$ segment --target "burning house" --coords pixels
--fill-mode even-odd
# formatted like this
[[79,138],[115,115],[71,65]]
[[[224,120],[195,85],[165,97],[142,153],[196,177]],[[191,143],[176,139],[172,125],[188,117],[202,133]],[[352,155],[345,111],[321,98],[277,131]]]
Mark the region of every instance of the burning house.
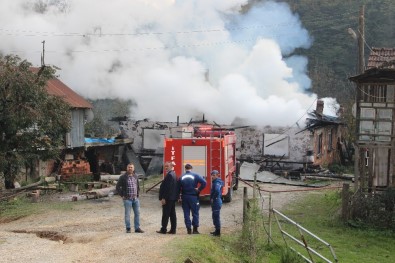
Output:
[[[308,164],[325,166],[345,160],[345,149],[341,146],[344,140],[345,127],[338,117],[331,117],[322,114],[324,104],[320,99],[317,104],[317,109],[310,114],[305,128],[293,127],[275,127],[267,126],[263,127],[249,126],[236,127],[223,125],[221,129],[230,129],[237,135],[236,150],[236,156],[239,161],[256,162],[269,169],[287,170],[299,168]],[[146,119],[137,121],[120,121],[120,128],[125,131],[129,138],[133,138],[133,143],[129,154],[141,164],[141,169],[145,170],[148,175],[161,173],[164,139],[169,137],[190,136],[201,125],[207,125],[207,121],[186,123],[172,122],[156,122]],[[215,129],[218,125],[213,123],[210,127]]]

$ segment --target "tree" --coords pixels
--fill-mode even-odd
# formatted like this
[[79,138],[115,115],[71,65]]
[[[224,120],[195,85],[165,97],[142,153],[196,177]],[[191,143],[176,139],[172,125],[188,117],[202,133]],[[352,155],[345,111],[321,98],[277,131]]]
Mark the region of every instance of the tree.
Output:
[[69,131],[71,126],[70,113],[70,106],[59,97],[52,96],[47,93],[46,88],[47,81],[54,77],[55,71],[52,67],[44,66],[36,70],[31,67],[31,63],[25,60],[22,61],[18,56],[9,55],[7,56],[0,56],[0,173],[3,173],[5,179],[6,189],[12,187],[19,167],[23,165],[27,166],[34,161],[41,160],[55,159],[59,156],[61,147],[64,143],[64,135]]

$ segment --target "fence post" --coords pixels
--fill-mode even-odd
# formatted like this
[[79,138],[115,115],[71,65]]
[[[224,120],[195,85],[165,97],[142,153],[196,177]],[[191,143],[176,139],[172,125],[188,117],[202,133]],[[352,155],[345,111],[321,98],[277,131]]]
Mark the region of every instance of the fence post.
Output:
[[348,220],[349,218],[349,184],[345,183],[343,184],[342,193],[342,219],[344,220]]
[[247,187],[244,187],[243,190],[243,222],[244,224],[246,220],[247,208],[248,197],[247,192]]
[[272,203],[271,192],[269,192],[269,223],[268,221],[269,227],[268,243],[269,246],[270,244],[272,229],[272,228],[271,224],[272,226],[271,220],[272,222],[271,218],[272,212]]

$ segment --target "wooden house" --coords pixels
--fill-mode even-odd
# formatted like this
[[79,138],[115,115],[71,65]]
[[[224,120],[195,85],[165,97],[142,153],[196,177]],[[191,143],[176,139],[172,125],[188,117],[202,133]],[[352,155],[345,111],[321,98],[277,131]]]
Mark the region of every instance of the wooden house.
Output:
[[[92,104],[86,100],[57,78],[53,78],[47,82],[46,87],[48,94],[60,97],[70,106],[71,124],[71,129],[64,137],[65,144],[63,145],[64,153],[76,151],[76,149],[80,149],[83,151],[85,144],[85,130],[84,126],[86,122],[93,119]],[[56,165],[55,159],[46,161],[38,160],[36,164],[32,164],[32,166],[21,170],[22,178],[36,178],[40,176],[47,176],[52,173]],[[37,68],[32,68],[33,71],[37,71]]]
[[395,173],[394,169],[395,159],[394,117],[395,111],[395,48],[373,48],[369,56],[367,66],[364,72],[356,76],[351,77],[350,80],[356,83],[356,102],[355,106],[356,126],[355,180],[355,187],[360,190],[370,192],[395,186]]
[[54,79],[49,80],[46,86],[48,93],[55,96],[61,97],[66,103],[70,105],[70,109],[71,119],[72,124],[71,131],[65,135],[65,148],[70,148],[83,147],[85,142],[85,131],[84,126],[86,122],[93,119],[93,114],[92,110],[93,106],[89,102],[79,95],[66,85],[57,78],[52,78]]

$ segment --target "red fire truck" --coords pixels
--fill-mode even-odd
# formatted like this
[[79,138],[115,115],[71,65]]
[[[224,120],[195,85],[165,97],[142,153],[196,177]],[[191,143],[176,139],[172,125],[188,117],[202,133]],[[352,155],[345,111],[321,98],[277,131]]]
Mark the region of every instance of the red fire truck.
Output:
[[233,190],[237,190],[238,186],[238,169],[236,161],[236,136],[233,131],[212,127],[214,126],[199,126],[188,132],[181,131],[181,136],[172,136],[172,138],[165,138],[164,143],[164,162],[171,161],[175,164],[174,169],[178,179],[184,172],[184,166],[188,163],[193,166],[193,171],[206,179],[207,185],[205,189],[200,193],[200,198],[209,197],[211,189],[211,176],[210,174],[212,170],[218,170],[224,183],[223,192],[222,194],[224,202],[229,202],[232,200]]

